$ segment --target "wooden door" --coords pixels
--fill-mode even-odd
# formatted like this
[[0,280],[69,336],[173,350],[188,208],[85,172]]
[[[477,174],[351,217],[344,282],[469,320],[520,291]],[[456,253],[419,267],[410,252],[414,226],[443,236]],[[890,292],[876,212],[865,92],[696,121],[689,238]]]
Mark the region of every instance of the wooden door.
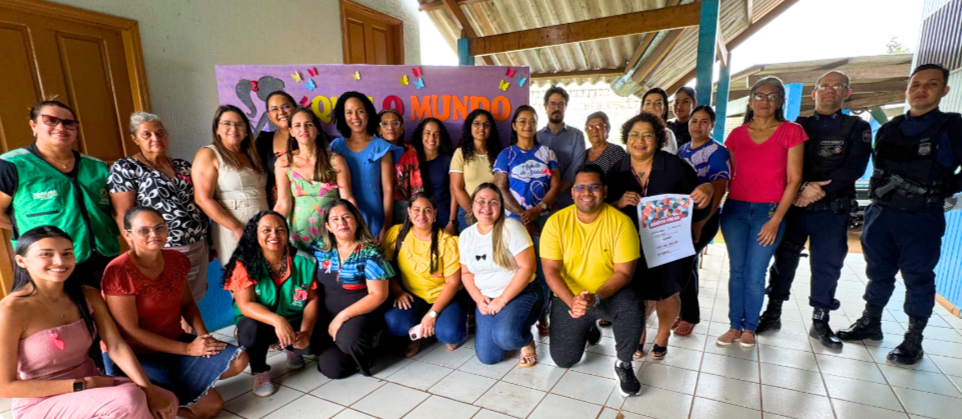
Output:
[[[33,138],[28,123],[30,107],[41,101],[55,98],[73,107],[80,122],[76,150],[109,163],[139,150],[129,137],[128,124],[130,114],[135,111],[149,110],[149,106],[137,22],[48,2],[17,0],[0,0],[0,79],[3,83],[3,93],[0,97],[0,153],[32,144]],[[0,293],[5,294],[12,282],[12,270],[10,266],[9,246],[0,246]],[[2,231],[8,245],[11,232]]]
[[341,0],[342,34],[345,64],[365,64],[404,65],[403,38],[403,22],[398,19],[348,0]]

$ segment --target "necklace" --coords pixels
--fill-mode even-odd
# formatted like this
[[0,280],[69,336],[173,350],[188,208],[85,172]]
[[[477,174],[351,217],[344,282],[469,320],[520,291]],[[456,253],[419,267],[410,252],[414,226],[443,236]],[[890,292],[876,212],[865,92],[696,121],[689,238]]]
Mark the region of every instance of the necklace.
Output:
[[[41,156],[49,163],[59,166],[64,170],[68,169],[69,164],[73,162],[73,157],[72,152],[70,158],[65,162],[56,159],[52,157],[44,156],[42,152],[40,152]],[[39,147],[38,150],[39,153]]]
[[266,264],[269,272],[272,277],[277,279],[282,278],[287,271],[288,267],[288,263],[287,250],[285,252],[278,269],[275,270],[270,262],[265,259]]

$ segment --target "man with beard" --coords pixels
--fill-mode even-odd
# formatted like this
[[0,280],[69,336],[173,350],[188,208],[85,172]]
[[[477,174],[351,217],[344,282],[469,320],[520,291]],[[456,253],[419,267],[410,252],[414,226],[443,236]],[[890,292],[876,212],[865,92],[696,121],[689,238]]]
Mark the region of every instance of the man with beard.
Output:
[[553,293],[550,314],[552,329],[550,349],[551,358],[560,368],[568,368],[581,360],[595,320],[604,319],[612,322],[618,356],[614,368],[620,382],[619,391],[625,396],[638,394],[640,387],[632,368],[632,357],[644,327],[644,313],[640,299],[629,285],[640,253],[639,237],[630,218],[604,202],[608,190],[600,166],[589,164],[576,171],[576,180],[572,189],[575,205],[562,209],[549,218],[544,227],[541,238],[541,260],[546,280]]
[[563,122],[570,95],[562,88],[558,86],[553,86],[546,91],[544,98],[545,111],[548,116],[548,125],[537,133],[536,140],[554,151],[560,165],[561,181],[561,192],[557,201],[558,209],[565,208],[573,203],[572,199],[571,188],[575,180],[575,173],[584,161],[586,152],[584,132]]

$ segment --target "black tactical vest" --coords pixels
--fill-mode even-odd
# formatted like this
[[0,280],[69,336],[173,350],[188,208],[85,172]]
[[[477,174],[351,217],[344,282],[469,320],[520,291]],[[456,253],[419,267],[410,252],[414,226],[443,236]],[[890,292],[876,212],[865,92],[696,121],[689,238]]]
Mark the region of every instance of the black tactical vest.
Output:
[[[852,147],[850,140],[852,132],[861,118],[848,115],[840,115],[843,120],[840,129],[827,133],[817,133],[813,127],[816,120],[814,117],[799,117],[796,121],[804,128],[809,139],[805,144],[805,153],[803,171],[803,182],[815,182],[828,180],[832,172],[841,167],[845,162]],[[855,193],[854,182],[838,190],[836,197],[853,197]]]
[[960,116],[956,113],[940,113],[924,131],[914,136],[905,136],[899,126],[906,120],[904,115],[897,116],[888,123],[877,140],[874,152],[874,161],[875,169],[870,181],[870,196],[874,205],[889,208],[908,210],[926,208],[941,208],[950,191],[954,176],[940,165],[937,160],[941,138],[949,121]]

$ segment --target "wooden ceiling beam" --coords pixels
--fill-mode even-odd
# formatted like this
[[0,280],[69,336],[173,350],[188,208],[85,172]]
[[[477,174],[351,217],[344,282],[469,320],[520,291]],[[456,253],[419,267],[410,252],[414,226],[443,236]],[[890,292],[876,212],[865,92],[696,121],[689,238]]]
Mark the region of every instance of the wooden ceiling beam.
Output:
[[663,38],[644,62],[634,72],[630,78],[639,84],[645,81],[648,77],[666,57],[680,40],[686,29],[676,29],[671,31]]
[[[626,64],[625,69],[628,71],[634,68],[638,61],[639,61],[653,41],[657,33],[650,33],[645,35],[642,41],[636,49]],[[681,0],[669,0],[665,7],[673,7],[678,5]]]
[[532,81],[539,80],[562,79],[584,78],[599,77],[606,77],[619,76],[623,74],[625,70],[624,68],[618,68],[614,69],[603,69],[550,73],[537,73],[531,74],[530,78]]
[[[461,36],[468,39],[477,38],[477,34],[471,25],[466,16],[461,9],[460,6],[463,2],[455,0],[441,0],[446,10],[453,16],[455,21],[460,27],[462,31]],[[484,56],[480,58],[484,65],[493,65],[493,61],[491,57]]]
[[631,13],[514,32],[469,39],[469,51],[472,56],[480,56],[517,51],[623,36],[696,26],[699,24],[701,4],[696,3]]
[[[768,11],[761,17],[751,24],[746,30],[739,34],[726,45],[729,50],[733,50],[739,45],[786,10],[799,1],[797,0],[784,0]],[[666,91],[672,93],[686,84],[696,76],[696,69],[692,68],[689,72],[676,80]]]
[[[875,67],[870,67],[850,68],[845,71],[852,80],[888,79],[908,77],[911,71],[911,64],[903,64],[901,65],[895,65]],[[813,83],[828,70],[820,70],[750,75],[747,79],[747,86],[754,85],[757,81],[765,77],[776,76],[782,80],[785,84],[796,83]]]
[[[419,11],[425,12],[442,9],[446,7],[442,0],[436,0],[431,2],[422,4],[419,7]],[[467,5],[476,3],[480,3],[489,1],[491,0],[457,0],[458,5]]]

